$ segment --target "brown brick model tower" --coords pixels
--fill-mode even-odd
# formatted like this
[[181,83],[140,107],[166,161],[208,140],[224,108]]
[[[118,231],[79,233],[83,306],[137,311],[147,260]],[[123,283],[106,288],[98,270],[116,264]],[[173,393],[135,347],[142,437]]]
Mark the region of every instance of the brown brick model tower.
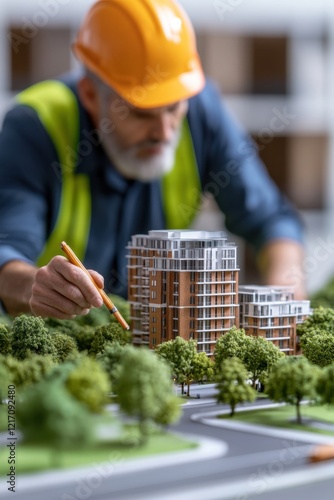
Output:
[[160,343],[180,336],[187,340],[193,338],[198,341],[198,351],[204,351],[209,355],[213,353],[217,338],[239,322],[237,248],[235,244],[228,242],[224,232],[214,232],[183,230],[163,230],[159,231],[150,231],[148,235],[134,235],[128,247],[128,297],[131,307],[132,329],[135,343],[147,344],[151,349]]

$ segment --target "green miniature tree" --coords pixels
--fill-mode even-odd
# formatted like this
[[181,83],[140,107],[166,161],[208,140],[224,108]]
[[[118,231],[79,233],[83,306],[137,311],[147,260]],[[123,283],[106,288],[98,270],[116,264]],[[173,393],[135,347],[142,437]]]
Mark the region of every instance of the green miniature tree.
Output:
[[19,359],[24,359],[31,354],[49,355],[56,358],[56,351],[50,334],[48,331],[42,318],[24,315],[14,318],[12,329],[12,348],[13,356]]
[[130,332],[124,330],[119,323],[112,323],[96,328],[94,336],[89,353],[92,355],[96,355],[103,352],[106,346],[116,341],[121,345],[126,345],[131,341],[132,337]]
[[9,332],[7,327],[3,324],[0,323],[0,354],[7,355],[11,354],[11,349],[12,336]]
[[75,340],[67,334],[63,334],[58,332],[56,332],[51,335],[53,343],[55,347],[57,355],[57,362],[64,362],[66,358],[70,355],[74,356],[78,354],[77,344]]
[[18,384],[21,387],[36,383],[44,379],[47,374],[51,372],[54,366],[53,358],[51,356],[37,355],[31,355],[19,363],[19,370],[21,379]]
[[73,370],[70,370],[65,382],[66,387],[71,394],[79,401],[87,406],[91,412],[98,413],[102,412],[104,406],[108,401],[108,394],[111,390],[108,376],[106,372],[97,361],[87,356],[82,356],[75,364]]
[[3,402],[3,400],[7,398],[8,392],[8,386],[12,381],[12,377],[9,370],[5,364],[1,363],[1,358],[0,361],[0,406]]
[[155,422],[160,425],[166,427],[170,424],[176,422],[179,418],[181,414],[181,409],[180,400],[172,395],[167,398],[162,404],[159,411],[156,415],[154,419]]
[[0,364],[4,365],[10,374],[11,379],[13,384],[19,389],[38,382],[43,379],[53,370],[54,366],[53,358],[51,356],[35,355],[31,355],[23,360],[19,360],[10,356],[0,358]]
[[222,361],[220,367],[220,371],[217,376],[217,386],[218,391],[217,398],[217,402],[229,404],[231,410],[230,417],[234,416],[236,404],[254,400],[256,396],[256,392],[247,382],[247,377],[248,375],[247,370],[239,358],[231,357],[233,358],[228,358]]
[[57,381],[43,381],[26,389],[17,403],[17,423],[24,436],[24,440],[31,443],[48,445],[56,451],[52,453],[53,461],[53,465],[58,465],[60,455],[59,450],[82,447],[93,441],[93,423],[92,418],[85,406],[81,404],[70,395],[61,382]]
[[79,351],[89,351],[91,347],[91,344],[94,338],[94,327],[79,323],[78,318],[84,318],[80,316],[72,320],[64,320],[52,318],[47,318],[45,321],[46,326],[48,327],[51,333],[60,333],[68,335],[76,341],[77,347]]
[[115,341],[108,345],[107,345],[103,352],[103,353],[97,355],[96,359],[102,366],[107,373],[114,393],[117,394],[118,390],[117,384],[121,367],[122,357],[127,346],[122,345]]
[[334,337],[333,333],[329,333],[325,330],[322,330],[314,328],[303,335],[301,344],[302,346],[302,350],[304,355],[310,362],[322,367],[332,364],[334,361]]
[[324,404],[334,405],[334,363],[322,369],[318,377],[316,384],[316,391],[320,398],[321,403]]
[[215,370],[215,366],[213,361],[209,358],[205,352],[199,352],[201,353],[196,353],[193,362],[193,370],[194,380],[201,382],[206,381],[210,381],[214,379]]
[[182,394],[184,391],[184,385],[187,384],[187,396],[190,396],[190,384],[194,377],[194,360],[197,353],[197,342],[194,340],[187,341],[179,336],[172,340],[159,344],[155,350],[159,357],[167,361],[171,368],[175,381],[182,386]]
[[239,329],[233,326],[228,332],[220,336],[217,341],[215,346],[214,355],[215,362],[216,368],[218,373],[220,373],[220,367],[222,362],[227,359],[233,357],[237,357],[243,362],[247,348],[250,341],[250,337],[245,333],[244,329]]
[[308,317],[303,323],[297,326],[297,332],[300,337],[302,344],[304,341],[304,335],[315,329],[318,330],[323,330],[329,333],[334,334],[334,310],[330,308],[319,307],[313,310],[313,314]]
[[271,400],[278,402],[286,402],[296,407],[297,423],[301,424],[302,420],[300,408],[301,401],[305,398],[313,399],[315,396],[315,386],[319,371],[315,366],[310,364],[304,356],[287,356],[279,361],[272,369],[267,381],[266,388],[266,392]]
[[[155,353],[145,348],[136,348],[129,346],[126,349],[122,358],[122,365],[118,380],[118,400],[121,410],[127,414],[138,418],[143,443],[147,438],[147,430],[150,422],[162,422],[162,413],[165,409],[165,424],[167,423],[168,411],[166,406],[168,403],[170,410],[172,404],[170,400],[173,396],[173,392],[170,369],[167,364],[156,356]],[[174,418],[174,413],[170,411],[169,418]]]
[[95,332],[94,328],[93,328],[89,326],[77,326],[75,330],[72,331],[71,336],[76,342],[78,347],[79,352],[85,351],[89,352],[90,351],[93,340],[94,340]]
[[243,362],[249,373],[250,378],[252,382],[252,387],[255,389],[256,381],[262,379],[269,374],[271,368],[282,358],[286,356],[273,343],[261,337],[255,337],[249,336],[249,341],[247,342]]

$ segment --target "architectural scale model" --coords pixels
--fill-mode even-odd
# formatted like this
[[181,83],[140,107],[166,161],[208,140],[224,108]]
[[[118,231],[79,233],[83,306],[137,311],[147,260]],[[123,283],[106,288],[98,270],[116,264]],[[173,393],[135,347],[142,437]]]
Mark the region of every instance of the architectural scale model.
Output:
[[297,354],[296,324],[304,320],[310,313],[310,301],[297,301],[293,299],[293,290],[288,287],[238,286],[239,268],[237,264],[237,246],[228,240],[224,232],[220,231],[214,232],[186,230],[154,230],[145,235],[134,235],[128,245],[128,299],[130,304],[133,335],[135,344],[147,344],[150,348],[179,336],[186,340],[193,339],[197,340],[198,351],[205,351],[209,356],[213,354],[217,339],[233,326],[244,328],[247,334],[261,336],[272,342],[287,354]]

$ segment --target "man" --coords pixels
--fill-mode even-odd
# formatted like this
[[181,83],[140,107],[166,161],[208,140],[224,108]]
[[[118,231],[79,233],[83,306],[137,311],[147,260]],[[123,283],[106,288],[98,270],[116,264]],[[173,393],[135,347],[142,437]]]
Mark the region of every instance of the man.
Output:
[[211,192],[225,216],[227,228],[254,244],[265,283],[280,285],[295,283],[297,296],[303,297],[303,282],[296,282],[303,254],[301,243],[301,225],[292,208],[273,184],[257,157],[254,146],[221,106],[220,97],[211,84],[205,81],[196,48],[193,30],[188,17],[174,0],[98,0],[92,7],[83,22],[73,49],[83,68],[83,76],[39,83],[19,94],[17,106],[6,115],[0,140],[0,298],[5,309],[12,314],[29,311],[39,315],[66,318],[86,314],[92,306],[99,307],[103,301],[87,276],[58,253],[60,242],[65,239],[89,268],[98,284],[115,293],[126,295],[126,247],[131,235],[155,229],[188,227],[196,213],[201,192]]

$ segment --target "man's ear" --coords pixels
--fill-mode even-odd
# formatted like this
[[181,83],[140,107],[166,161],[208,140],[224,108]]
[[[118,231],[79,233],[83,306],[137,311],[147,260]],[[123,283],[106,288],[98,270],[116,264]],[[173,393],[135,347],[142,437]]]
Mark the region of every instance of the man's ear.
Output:
[[98,122],[99,110],[99,95],[96,86],[92,80],[88,77],[83,77],[78,81],[77,86],[79,97],[83,105],[83,106],[90,115],[95,125]]

